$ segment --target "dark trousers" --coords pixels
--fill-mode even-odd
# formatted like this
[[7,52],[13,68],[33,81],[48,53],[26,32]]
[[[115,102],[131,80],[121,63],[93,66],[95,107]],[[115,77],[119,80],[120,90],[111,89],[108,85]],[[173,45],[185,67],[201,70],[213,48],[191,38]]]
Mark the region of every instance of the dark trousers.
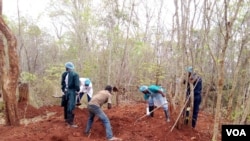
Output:
[[63,106],[64,112],[64,119],[66,122],[67,116],[67,98],[65,93],[62,97],[61,104],[62,108]]
[[74,112],[75,106],[76,96],[75,91],[68,91],[67,96],[66,94],[67,99],[67,103],[64,110],[66,111],[66,119],[68,120],[66,120],[68,124],[72,125],[74,121],[74,115],[73,110]]
[[[77,103],[80,103],[81,99],[85,93],[82,92],[78,94],[80,95],[77,96]],[[87,93],[87,97],[88,103],[91,99]]]
[[67,105],[65,105],[64,108],[64,118],[66,122],[67,119]]
[[201,103],[201,96],[199,95],[195,95],[194,98],[193,110],[192,123],[192,127],[195,128],[198,116],[200,103]]

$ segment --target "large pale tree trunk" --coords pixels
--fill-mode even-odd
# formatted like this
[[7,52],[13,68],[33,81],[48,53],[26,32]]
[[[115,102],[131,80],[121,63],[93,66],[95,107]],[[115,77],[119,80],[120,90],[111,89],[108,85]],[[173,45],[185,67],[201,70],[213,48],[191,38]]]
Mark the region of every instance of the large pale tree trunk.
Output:
[[[2,15],[0,15],[0,35],[1,33],[0,42],[0,60],[1,68],[0,66],[1,77],[1,81],[3,96],[4,101],[5,105],[6,119],[6,124],[9,125],[19,125],[19,121],[18,114],[16,97],[18,76],[19,76],[19,64],[17,52],[17,46],[16,39],[12,32],[11,31],[5,23],[2,17]],[[2,7],[2,0],[0,0],[0,7]],[[5,43],[7,40],[7,44]]]
[[219,133],[219,127],[221,112],[221,106],[222,92],[224,81],[224,59],[222,56],[222,58],[219,65],[218,80],[217,84],[218,88],[217,97],[216,106],[214,120],[215,118],[214,123],[213,136],[212,141],[217,141],[218,131]]
[[[212,141],[217,141],[217,139],[219,132],[219,128],[221,112],[221,107],[222,93],[224,82],[224,77],[225,63],[225,59],[226,51],[228,47],[229,42],[231,38],[232,27],[238,14],[240,6],[241,6],[242,0],[241,0],[237,3],[237,7],[232,18],[228,18],[229,13],[229,1],[225,0],[224,1],[224,23],[225,30],[224,28],[225,33],[224,38],[224,43],[222,47],[220,52],[220,56],[218,64],[218,83],[217,81],[218,90],[216,106],[216,110],[215,115],[214,125]],[[222,32],[221,34],[223,34]]]

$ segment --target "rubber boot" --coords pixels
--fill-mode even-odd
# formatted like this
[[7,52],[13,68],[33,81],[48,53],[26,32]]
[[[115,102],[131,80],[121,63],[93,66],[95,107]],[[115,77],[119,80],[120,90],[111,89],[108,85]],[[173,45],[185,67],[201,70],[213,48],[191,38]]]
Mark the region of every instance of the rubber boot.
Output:
[[152,111],[154,110],[154,106],[149,106],[149,111],[150,113],[151,111],[150,115],[152,118],[154,116],[154,112],[151,112]]
[[164,110],[165,115],[167,122],[170,122],[170,115],[168,111],[166,110]]
[[190,112],[190,107],[187,107],[186,110],[184,121],[184,124],[187,125],[188,125]]

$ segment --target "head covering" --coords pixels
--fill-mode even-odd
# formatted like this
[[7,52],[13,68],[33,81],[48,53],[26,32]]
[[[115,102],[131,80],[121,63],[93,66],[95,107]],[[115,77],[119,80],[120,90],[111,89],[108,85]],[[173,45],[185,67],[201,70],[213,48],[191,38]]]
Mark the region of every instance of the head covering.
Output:
[[72,70],[74,69],[74,64],[71,62],[67,62],[66,64],[65,62],[65,67]]
[[86,79],[85,82],[85,86],[89,86],[91,81],[88,79]]
[[109,91],[111,94],[112,90],[112,86],[108,85],[105,87],[105,90]]
[[192,73],[193,72],[193,68],[194,67],[190,66],[186,68],[186,71]]
[[148,89],[148,87],[144,85],[142,86],[140,86],[139,90],[142,92]]

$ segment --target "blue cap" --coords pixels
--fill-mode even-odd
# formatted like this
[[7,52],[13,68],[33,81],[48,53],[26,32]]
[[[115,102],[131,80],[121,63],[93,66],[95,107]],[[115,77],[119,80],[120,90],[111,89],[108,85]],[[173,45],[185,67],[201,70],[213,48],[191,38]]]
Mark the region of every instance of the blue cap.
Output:
[[86,79],[85,82],[85,86],[89,86],[91,81],[88,79]]
[[148,89],[148,87],[144,85],[142,86],[140,86],[139,90],[142,92]]
[[190,66],[186,68],[186,71],[192,73],[193,72],[193,68],[194,67]]
[[72,70],[74,69],[74,64],[71,62],[67,62],[66,64],[65,62],[65,67]]

